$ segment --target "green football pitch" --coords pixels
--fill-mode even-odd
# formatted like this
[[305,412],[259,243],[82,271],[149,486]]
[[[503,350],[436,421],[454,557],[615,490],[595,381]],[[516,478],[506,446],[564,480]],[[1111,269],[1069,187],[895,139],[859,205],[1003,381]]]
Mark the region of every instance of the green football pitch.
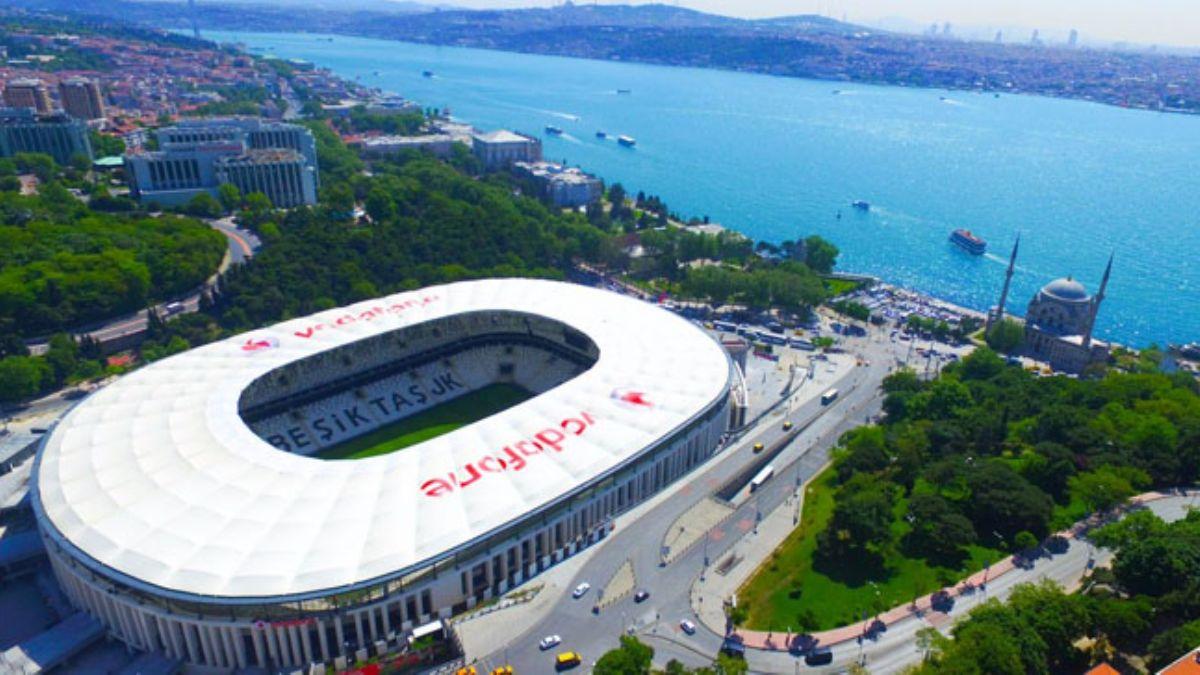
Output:
[[453,431],[520,403],[532,397],[531,393],[524,388],[511,384],[493,384],[461,396],[409,417],[387,425],[372,432],[336,445],[314,456],[328,460],[358,459],[391,453]]

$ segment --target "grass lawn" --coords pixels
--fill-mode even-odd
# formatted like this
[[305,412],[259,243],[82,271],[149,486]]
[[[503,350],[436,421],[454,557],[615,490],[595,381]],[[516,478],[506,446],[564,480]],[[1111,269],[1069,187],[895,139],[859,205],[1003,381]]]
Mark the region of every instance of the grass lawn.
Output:
[[[805,498],[800,525],[739,591],[738,604],[750,612],[745,627],[760,630],[825,630],[862,620],[864,611],[869,616],[951,584],[982,568],[985,562],[1000,560],[1007,553],[979,546],[971,546],[960,570],[933,566],[923,559],[909,558],[894,549],[886,554],[881,569],[875,566],[844,565],[836,571],[814,569],[818,533],[824,529],[833,513],[836,475],[830,468],[810,482]],[[909,528],[902,516],[906,510],[906,500],[900,499],[896,507],[896,520],[892,525],[897,541]]]
[[468,393],[424,411],[380,428],[372,432],[337,445],[314,456],[322,459],[358,459],[390,453],[445,434],[511,407],[532,397],[531,393],[523,388],[512,384],[493,384],[473,392]]
[[825,277],[823,281],[831,296],[834,297],[856,290],[861,284],[860,282],[843,279]]

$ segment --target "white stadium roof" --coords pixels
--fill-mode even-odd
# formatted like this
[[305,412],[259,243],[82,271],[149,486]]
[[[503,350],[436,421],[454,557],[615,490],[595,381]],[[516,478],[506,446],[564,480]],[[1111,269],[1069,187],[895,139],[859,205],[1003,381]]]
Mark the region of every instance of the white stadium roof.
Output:
[[[513,279],[464,282],[403,293],[289,321],[192,350],[131,373],[83,401],[56,426],[41,453],[36,483],[39,506],[54,538],[81,553],[86,561],[129,582],[187,599],[243,601],[308,597],[380,580],[471,542],[584,485],[665,438],[727,394],[729,366],[722,349],[703,332],[667,311],[615,293],[558,282]],[[361,339],[446,316],[481,310],[505,310],[542,315],[573,327],[593,339],[601,355],[593,368],[547,392],[482,421],[397,452],[368,459],[329,461],[279,451],[253,433],[238,415],[239,394],[256,378],[290,362]],[[562,435],[561,451],[538,454],[517,471],[496,460],[506,446],[548,430]],[[468,463],[482,469],[481,480],[431,497],[422,486],[439,477],[465,476]],[[628,392],[641,392],[641,406],[621,397]]]

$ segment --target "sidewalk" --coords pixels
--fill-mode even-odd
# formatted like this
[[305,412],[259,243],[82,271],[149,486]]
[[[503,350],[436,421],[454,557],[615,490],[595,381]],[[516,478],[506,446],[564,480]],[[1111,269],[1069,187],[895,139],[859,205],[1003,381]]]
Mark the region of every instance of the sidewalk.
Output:
[[[706,626],[719,635],[725,635],[726,620],[723,603],[732,599],[742,584],[761,566],[792,531],[798,500],[802,509],[804,491],[783,502],[755,528],[718,560],[694,583],[691,596],[693,611]],[[954,617],[933,608],[933,593],[896,607],[868,620],[811,634],[818,644],[828,647],[856,640],[867,634],[869,626],[878,620],[888,627],[910,618],[922,619],[932,624],[940,624],[961,616],[961,611],[954,612]],[[942,591],[955,601],[951,606],[958,606],[957,600],[974,595],[975,591],[1017,570],[1013,557],[1009,556]],[[1081,540],[1090,529],[1130,510],[1161,499],[1193,494],[1196,490],[1183,490],[1176,493],[1148,492],[1130,499],[1129,506],[1118,509],[1115,513],[1094,515],[1057,534],[1068,539]],[[769,651],[786,651],[795,635],[740,629],[735,632],[746,648]],[[715,572],[731,555],[741,558],[725,575]]]

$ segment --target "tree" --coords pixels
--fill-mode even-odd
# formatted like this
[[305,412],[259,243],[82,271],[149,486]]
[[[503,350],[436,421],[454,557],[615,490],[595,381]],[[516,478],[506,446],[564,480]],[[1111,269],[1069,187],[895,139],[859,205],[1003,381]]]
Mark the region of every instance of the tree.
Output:
[[10,356],[0,360],[0,401],[7,403],[14,403],[31,398],[41,391],[45,380],[50,374],[42,361],[36,357],[18,356]]
[[1154,670],[1162,669],[1189,652],[1200,643],[1200,620],[1196,620],[1157,635],[1149,644],[1150,664]]
[[53,159],[50,155],[42,153],[26,153],[22,152],[14,155],[13,159],[20,172],[34,174],[40,182],[45,182],[53,178],[57,171],[57,166]]
[[1114,645],[1127,650],[1135,650],[1146,644],[1146,635],[1151,627],[1155,612],[1153,605],[1148,598],[1140,597],[1125,599],[1114,597],[1093,597],[1088,599],[1088,608],[1091,618],[1091,624],[1096,632],[1108,638]]
[[220,216],[222,211],[221,205],[213,196],[206,192],[201,192],[196,195],[184,205],[183,211],[189,215],[206,218],[216,218]]
[[240,222],[246,227],[257,232],[269,221],[274,210],[273,205],[270,200],[264,193],[255,191],[246,195],[243,201],[243,207],[238,216]]
[[1092,471],[1078,474],[1068,480],[1069,491],[1072,497],[1077,499],[1086,505],[1090,512],[1103,512],[1123,503],[1141,488],[1147,487],[1150,482],[1149,476],[1141,470],[1131,467],[1120,468],[1109,465],[1104,465]]
[[1024,329],[1019,323],[1009,318],[1004,318],[994,324],[987,332],[985,339],[989,347],[1001,353],[1012,354],[1022,346],[1024,339]]
[[1048,525],[1053,509],[1053,504],[1047,495],[1039,490],[1005,464],[997,461],[978,461],[974,469],[966,473],[966,483],[970,496],[965,505],[965,512],[975,526],[976,531],[987,535],[996,531],[1011,542],[1020,531],[1028,531],[1039,540],[1048,534]]
[[1153,596],[1160,596],[1177,589],[1187,588],[1200,582],[1200,536],[1175,536],[1171,528],[1158,535],[1132,541],[1118,551],[1112,568],[1121,586],[1132,593]]
[[814,271],[820,274],[830,274],[836,264],[839,251],[836,246],[819,236],[813,235],[805,238],[805,249],[806,253],[805,264]]
[[869,547],[881,545],[891,540],[891,527],[895,485],[866,474],[857,474],[837,491],[833,514],[826,528],[821,534],[818,544],[823,554],[839,558],[858,556]]
[[596,662],[593,672],[598,675],[641,675],[649,672],[654,653],[653,649],[633,636],[623,635],[620,638],[620,647],[604,654]]
[[970,521],[955,509],[940,495],[918,494],[911,497],[908,504],[908,519],[912,528],[905,538],[905,543],[915,551],[937,562],[957,565],[962,555],[962,548],[976,542],[976,533]]
[[241,193],[238,187],[231,183],[222,183],[218,188],[218,193],[217,198],[224,212],[228,213],[231,212],[239,206],[241,202]]

